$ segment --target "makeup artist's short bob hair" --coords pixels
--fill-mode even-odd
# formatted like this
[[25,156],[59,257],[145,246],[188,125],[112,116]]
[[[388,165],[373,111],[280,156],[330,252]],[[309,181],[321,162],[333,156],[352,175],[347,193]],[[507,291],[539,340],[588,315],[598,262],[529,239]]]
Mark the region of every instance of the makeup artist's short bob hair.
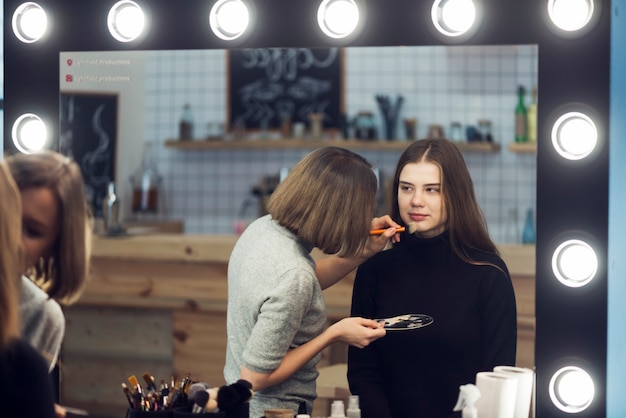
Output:
[[19,275],[21,267],[21,220],[22,213],[20,196],[16,185],[5,163],[0,160],[0,285],[0,351],[13,339],[19,337],[18,317]]
[[33,154],[15,154],[7,157],[6,161],[20,191],[42,187],[49,188],[58,199],[60,212],[60,224],[59,233],[52,254],[53,267],[49,268],[51,260],[43,260],[42,265],[25,267],[36,269],[35,275],[44,282],[37,282],[50,296],[61,303],[70,304],[77,300],[82,292],[88,276],[91,248],[92,222],[84,191],[84,183],[80,168],[75,161],[54,151],[44,150]]
[[287,176],[270,197],[267,207],[272,218],[299,237],[328,254],[336,254],[341,257],[351,257],[357,255],[364,247],[375,209],[375,198],[377,187],[377,179],[369,162],[354,152],[338,147],[322,147],[308,154],[292,168]]

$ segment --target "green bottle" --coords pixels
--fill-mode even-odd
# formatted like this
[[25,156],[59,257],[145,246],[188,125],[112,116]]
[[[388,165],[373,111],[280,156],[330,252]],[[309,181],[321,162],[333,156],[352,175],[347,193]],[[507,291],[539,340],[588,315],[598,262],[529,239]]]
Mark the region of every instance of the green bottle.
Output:
[[523,86],[519,86],[517,91],[518,97],[518,101],[517,105],[515,109],[515,142],[519,143],[523,143],[528,141],[527,118],[527,111],[525,103],[525,89]]

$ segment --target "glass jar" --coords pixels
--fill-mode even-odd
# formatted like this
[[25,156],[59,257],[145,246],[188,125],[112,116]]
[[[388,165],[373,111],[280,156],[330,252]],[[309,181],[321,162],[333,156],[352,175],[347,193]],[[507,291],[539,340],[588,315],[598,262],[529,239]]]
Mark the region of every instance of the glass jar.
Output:
[[493,142],[493,139],[491,131],[491,121],[487,119],[480,119],[478,122],[478,128],[480,135],[481,140],[487,142]]
[[373,141],[377,139],[377,133],[373,113],[368,111],[361,111],[356,116],[354,124],[354,128],[355,138],[359,140]]
[[132,174],[130,178],[132,189],[132,212],[135,214],[157,214],[159,209],[159,192],[161,177],[157,170],[153,155],[153,151],[150,144],[146,144],[144,151],[143,159],[141,167]]
[[451,122],[450,129],[450,140],[456,142],[462,142],[463,140],[463,130],[462,126],[460,122]]

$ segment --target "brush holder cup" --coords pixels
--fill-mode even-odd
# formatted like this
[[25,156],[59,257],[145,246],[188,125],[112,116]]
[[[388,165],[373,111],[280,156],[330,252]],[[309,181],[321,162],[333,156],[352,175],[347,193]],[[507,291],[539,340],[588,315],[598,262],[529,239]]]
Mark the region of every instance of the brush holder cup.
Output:
[[128,409],[126,414],[126,418],[172,418],[173,412],[172,410],[156,411],[145,411],[133,409]]
[[206,418],[226,418],[227,414],[223,411],[219,412],[207,412],[199,414],[191,412],[193,408],[190,406],[174,408],[172,418],[181,418],[194,417],[198,418],[200,416]]

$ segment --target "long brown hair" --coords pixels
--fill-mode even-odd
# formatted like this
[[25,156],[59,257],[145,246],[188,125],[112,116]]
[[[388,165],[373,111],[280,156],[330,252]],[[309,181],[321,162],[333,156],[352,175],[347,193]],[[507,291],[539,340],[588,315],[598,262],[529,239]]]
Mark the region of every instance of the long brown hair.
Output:
[[375,196],[377,188],[377,181],[371,165],[362,157],[355,153],[339,147],[324,147],[311,152],[292,168],[287,176],[270,197],[267,207],[273,219],[294,233],[300,238],[329,254],[336,254],[343,257],[354,256],[364,247],[375,208]]
[[91,247],[91,219],[84,192],[83,178],[78,164],[69,158],[53,151],[46,150],[33,154],[17,154],[9,156],[6,160],[13,176],[20,190],[43,187],[51,189],[58,200],[60,208],[60,230],[51,260],[43,260],[42,265],[26,267],[36,268],[35,275],[42,280],[41,286],[51,298],[56,298],[60,303],[70,304],[80,296],[88,276]]
[[410,163],[429,162],[438,166],[441,174],[441,189],[445,211],[447,215],[447,226],[453,251],[461,258],[469,263],[476,264],[480,260],[472,260],[464,249],[476,249],[498,254],[497,247],[490,238],[483,213],[477,202],[471,177],[461,153],[454,143],[446,139],[423,139],[414,142],[403,152],[397,164],[393,185],[392,218],[398,222],[402,223],[398,203],[399,176],[404,166]]
[[0,347],[5,347],[13,339],[19,337],[18,300],[19,300],[18,285],[22,265],[21,248],[21,199],[16,185],[5,163],[0,161],[0,287]]

